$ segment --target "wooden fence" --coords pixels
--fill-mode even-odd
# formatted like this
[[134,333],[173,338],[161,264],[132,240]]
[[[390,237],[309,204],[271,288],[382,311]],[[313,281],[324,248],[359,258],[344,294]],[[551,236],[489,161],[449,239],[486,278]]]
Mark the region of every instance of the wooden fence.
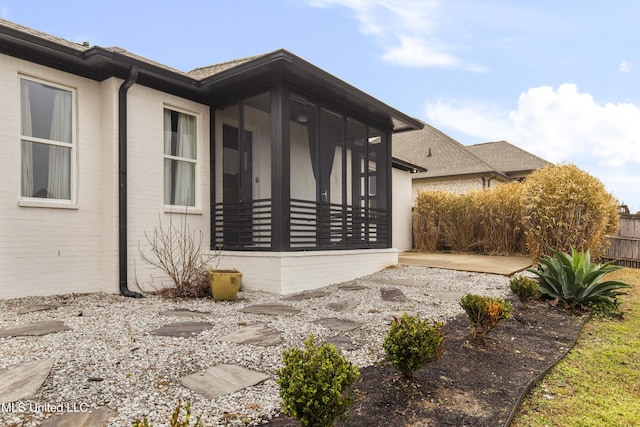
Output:
[[636,268],[640,268],[640,215],[628,214],[620,214],[620,228],[618,232],[615,236],[610,236],[611,245],[602,257],[604,261],[616,261],[616,264],[627,267]]

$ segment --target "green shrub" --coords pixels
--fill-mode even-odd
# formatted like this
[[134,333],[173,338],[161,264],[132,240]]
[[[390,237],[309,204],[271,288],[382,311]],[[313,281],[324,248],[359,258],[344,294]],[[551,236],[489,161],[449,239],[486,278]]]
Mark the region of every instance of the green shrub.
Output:
[[530,300],[534,299],[539,293],[539,285],[537,281],[529,277],[522,275],[514,276],[510,279],[510,288],[513,293],[517,295],[522,304],[526,306],[526,303]]
[[550,248],[552,256],[546,255],[540,261],[537,267],[527,270],[537,275],[539,279],[540,291],[548,296],[561,302],[566,306],[573,307],[600,303],[615,304],[615,298],[622,293],[618,289],[631,288],[628,284],[618,281],[599,281],[605,274],[621,269],[610,262],[603,264],[591,264],[589,249],[581,252],[571,247],[571,255]]
[[443,323],[426,319],[422,320],[414,316],[410,316],[405,313],[400,318],[396,318],[392,323],[383,344],[387,359],[405,378],[411,378],[414,372],[425,364],[440,359],[443,352],[440,347],[444,339],[442,333]]
[[509,317],[512,311],[512,304],[502,298],[494,298],[486,296],[482,296],[471,294],[466,294],[459,302],[460,306],[464,309],[467,315],[468,319],[472,326],[472,330],[471,339],[475,339],[478,335],[482,338],[496,326],[501,321]]
[[283,404],[283,411],[287,414],[299,419],[303,426],[322,427],[330,427],[338,416],[342,418],[356,397],[347,391],[359,376],[359,369],[341,355],[332,343],[315,344],[313,334],[304,343],[305,349],[293,348],[283,351],[283,367],[277,371],[277,382],[280,388],[280,394]]
[[525,214],[523,221],[526,226],[527,244],[530,256],[537,260],[544,255],[549,255],[548,247],[567,252],[573,247],[579,250],[591,250],[592,255],[596,258],[602,255],[609,243],[607,237],[615,233],[619,227],[618,203],[599,180],[573,165],[550,165],[531,174],[524,182],[524,189],[522,198]]
[[[180,414],[182,410],[182,405],[180,399],[175,409],[169,422],[170,427],[191,427],[191,407],[190,403],[187,403],[184,408],[185,410],[185,420],[179,420]],[[133,422],[132,427],[153,427],[148,422],[145,416],[141,422],[138,418]],[[193,427],[205,427],[201,421],[200,416],[198,416]]]

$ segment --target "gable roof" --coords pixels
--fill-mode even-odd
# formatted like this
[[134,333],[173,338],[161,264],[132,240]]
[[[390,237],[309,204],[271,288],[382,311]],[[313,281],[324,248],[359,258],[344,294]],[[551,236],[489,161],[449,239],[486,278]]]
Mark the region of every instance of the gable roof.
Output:
[[504,140],[500,141],[483,143],[467,146],[467,150],[498,170],[508,175],[520,172],[530,172],[548,166],[549,162]]
[[467,149],[467,147],[435,128],[425,123],[423,129],[419,130],[394,134],[392,142],[392,152],[394,157],[412,162],[427,169],[427,171],[414,174],[412,178],[430,178],[460,175],[481,174],[494,174],[506,180],[510,179]]
[[424,127],[420,130],[393,134],[392,151],[394,157],[412,162],[428,171],[414,174],[413,179],[471,175],[494,175],[498,178],[509,181],[514,179],[510,176],[520,173],[528,173],[547,166],[549,162],[506,141],[489,142],[466,146],[424,122]]
[[279,81],[285,81],[295,87],[300,87],[323,98],[327,98],[352,111],[395,131],[418,129],[422,126],[421,122],[393,108],[284,49],[280,49],[273,52],[200,68],[187,72],[180,71],[116,47],[107,48],[68,41],[0,18],[0,53],[12,56],[95,80],[99,82],[112,77],[127,79],[132,68],[138,69],[138,78],[136,83],[215,107],[235,102],[240,97],[253,91],[266,90]]

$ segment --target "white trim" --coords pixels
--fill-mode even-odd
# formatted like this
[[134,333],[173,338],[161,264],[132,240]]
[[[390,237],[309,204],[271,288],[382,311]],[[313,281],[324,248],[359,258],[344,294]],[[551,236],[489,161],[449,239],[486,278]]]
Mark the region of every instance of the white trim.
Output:
[[[162,104],[161,117],[161,123],[163,131],[162,142],[160,146],[163,164],[162,168],[163,180],[163,186],[162,190],[164,196],[164,160],[167,159],[187,162],[195,165],[195,195],[194,206],[172,205],[168,205],[164,204],[164,212],[169,213],[175,212],[177,208],[189,214],[202,214],[203,210],[202,205],[203,201],[201,177],[202,177],[202,163],[204,159],[201,158],[204,151],[203,147],[202,114],[191,110],[176,106],[175,104],[165,102]],[[164,154],[164,110],[173,111],[191,116],[196,119],[196,148],[195,159],[191,159],[182,157]]]
[[[77,88],[19,72],[18,77],[18,140],[19,148],[18,153],[22,153],[22,142],[26,141],[53,146],[59,146],[71,149],[70,160],[70,200],[62,199],[35,198],[22,196],[22,190],[20,186],[18,188],[18,206],[59,208],[72,209],[77,209],[78,195],[78,172],[79,168],[78,151],[78,103]],[[46,139],[30,136],[26,136],[22,134],[22,109],[20,105],[22,93],[21,80],[25,80],[63,90],[71,93],[71,103],[72,107],[71,120],[71,128],[72,132],[71,139],[71,143]],[[22,161],[19,157],[19,169],[21,175],[22,173]]]
[[78,210],[79,206],[76,204],[69,201],[60,200],[56,199],[32,198],[23,198],[18,201],[18,206],[22,207],[45,208],[61,209]]

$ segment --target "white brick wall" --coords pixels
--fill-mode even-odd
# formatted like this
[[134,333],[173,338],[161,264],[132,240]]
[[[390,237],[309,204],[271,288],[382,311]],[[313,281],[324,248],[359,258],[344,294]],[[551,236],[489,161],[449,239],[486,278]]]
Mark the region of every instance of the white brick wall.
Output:
[[[102,145],[104,136],[102,124],[103,116],[102,89],[99,83],[2,55],[0,63],[0,90],[3,95],[0,101],[0,144],[3,148],[0,157],[0,169],[3,183],[0,187],[0,272],[0,298],[34,295],[57,294],[76,292],[114,291],[113,283],[105,279],[105,265],[102,261],[106,254],[102,224],[104,191],[101,175],[110,166],[103,160]],[[77,171],[77,204],[71,209],[47,207],[46,200],[38,204],[46,207],[20,206],[20,147],[19,132],[20,90],[19,79],[21,75],[33,77],[75,89],[77,97],[77,143],[75,148]]]
[[[0,298],[73,293],[98,292],[117,293],[119,287],[118,218],[118,92],[122,81],[118,79],[97,82],[10,57],[0,56],[0,145],[3,149],[0,155],[0,172],[2,179],[0,190]],[[204,246],[208,247],[210,221],[209,178],[209,107],[134,84],[128,92],[128,229],[128,266],[129,288],[135,290],[138,283],[146,291],[168,282],[160,271],[140,261],[139,250],[149,251],[145,233],[152,233],[161,220],[167,226],[171,220],[179,222],[182,215],[168,211],[163,204],[163,111],[165,106],[189,112],[198,118],[199,204],[186,215],[191,229],[202,234]],[[20,91],[19,78],[22,74],[76,89],[77,99],[77,142],[76,146],[77,184],[77,204],[70,209],[55,208],[43,201],[40,207],[20,206],[20,150],[19,131]],[[359,251],[268,253],[228,253],[221,260],[220,267],[243,270],[245,286],[283,293],[290,293],[353,279],[397,263],[397,249]],[[405,227],[406,213],[396,213],[399,227]],[[404,247],[402,232],[396,230],[398,245]]]
[[393,192],[392,195],[393,200],[392,205],[392,246],[400,251],[406,251],[412,249],[412,182],[410,173],[394,168],[392,175]]
[[288,294],[310,289],[315,289],[330,285],[347,281],[373,273],[392,265],[396,265],[398,261],[398,249],[381,249],[377,250],[318,251],[273,253],[263,252],[222,252],[218,269],[230,269],[235,268],[243,273],[243,287],[247,289],[258,289],[281,294]]
[[[128,200],[128,250],[129,254],[128,273],[130,289],[135,290],[135,281],[146,290],[162,286],[167,280],[159,270],[143,262],[140,258],[140,251],[150,254],[145,232],[150,236],[161,223],[166,227],[172,223],[179,227],[186,214],[189,227],[198,236],[202,233],[204,246],[209,247],[209,214],[210,210],[209,195],[209,111],[208,107],[138,85],[133,85],[128,93]],[[165,209],[163,183],[164,170],[163,117],[165,107],[187,112],[197,117],[198,135],[197,155],[199,164],[199,184],[196,209],[189,209],[189,213],[185,214],[184,208],[170,209]]]
[[[118,292],[118,91],[122,81],[114,78],[100,83],[3,55],[0,62],[0,89],[3,96],[0,102],[0,144],[3,148],[0,158],[0,169],[4,183],[0,188],[0,272],[0,298],[80,292]],[[208,167],[209,125],[208,107],[140,86],[135,84],[129,91],[129,149],[128,153],[129,227],[129,285],[133,290],[135,279],[147,286],[160,273],[139,261],[139,247],[145,248],[144,232],[152,232],[160,219],[168,224],[170,215],[163,204],[163,109],[165,105],[189,111],[198,116],[198,155],[200,162],[200,208],[188,215],[190,225],[195,230],[204,232],[205,245],[209,235],[209,171]],[[70,209],[53,208],[45,201],[37,204],[43,207],[20,206],[20,143],[19,139],[20,75],[29,76],[76,89],[77,99],[77,135],[76,154],[77,176],[77,204]]]

